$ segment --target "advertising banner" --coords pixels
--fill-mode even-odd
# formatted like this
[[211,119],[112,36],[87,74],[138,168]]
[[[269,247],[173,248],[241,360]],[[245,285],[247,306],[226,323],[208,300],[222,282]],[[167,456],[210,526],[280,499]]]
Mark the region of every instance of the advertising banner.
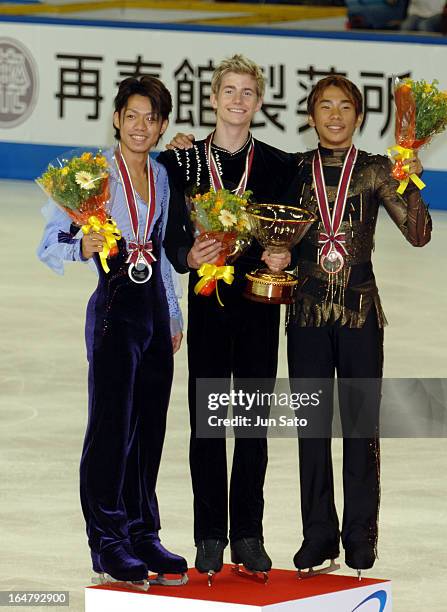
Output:
[[[163,80],[172,93],[174,108],[165,142],[178,131],[191,132],[199,138],[204,137],[215,123],[209,100],[211,75],[217,62],[237,52],[247,55],[263,67],[267,85],[264,104],[252,127],[257,138],[288,151],[302,151],[315,146],[315,132],[307,125],[306,98],[311,88],[321,78],[332,73],[342,73],[359,85],[365,100],[365,117],[356,139],[360,147],[374,153],[384,153],[394,142],[394,126],[392,89],[394,76],[431,79],[440,78],[440,87],[447,87],[443,69],[447,59],[447,47],[434,39],[433,44],[419,44],[323,37],[268,34],[249,35],[235,32],[194,31],[160,28],[143,24],[139,27],[104,25],[76,25],[65,23],[24,23],[4,21],[1,26],[0,45],[0,154],[9,154],[0,171],[3,177],[32,178],[43,164],[66,147],[106,145],[113,140],[112,120],[113,102],[118,83],[127,76],[154,75]],[[439,174],[446,170],[447,140],[441,136],[422,155],[425,168]]]

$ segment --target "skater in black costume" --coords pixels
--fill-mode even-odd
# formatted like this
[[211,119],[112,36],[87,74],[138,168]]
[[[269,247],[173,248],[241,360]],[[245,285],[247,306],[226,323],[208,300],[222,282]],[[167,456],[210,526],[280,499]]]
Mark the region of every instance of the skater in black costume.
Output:
[[[344,77],[336,75],[325,78],[316,85],[308,99],[309,124],[315,128],[319,138],[318,149],[298,155],[300,206],[317,214],[318,218],[296,249],[300,282],[296,300],[288,312],[288,364],[292,386],[301,379],[327,379],[330,395],[334,375],[341,379],[358,378],[377,380],[364,402],[355,403],[339,389],[342,425],[348,415],[360,415],[368,409],[375,424],[365,437],[345,435],[343,442],[343,466],[344,508],[341,535],[347,565],[360,571],[372,567],[376,557],[380,487],[380,462],[378,428],[380,388],[383,366],[383,328],[386,322],[381,306],[371,262],[371,256],[379,207],[383,206],[405,238],[415,247],[425,246],[431,237],[431,219],[417,187],[410,182],[402,198],[396,191],[400,183],[391,177],[392,164],[386,157],[357,150],[352,143],[353,134],[362,121],[362,96],[357,87]],[[340,530],[334,500],[330,430],[332,418],[332,397],[320,412],[322,429],[329,431],[328,437],[315,438],[299,437],[301,500],[304,542],[293,560],[299,570],[315,567],[339,555]],[[410,173],[420,173],[422,168],[418,158],[408,160]]]
[[[215,299],[194,294],[194,287],[198,279],[196,271],[203,263],[214,263],[220,251],[221,244],[212,240],[195,240],[183,192],[192,187],[234,188],[239,185],[239,191],[250,190],[258,202],[277,202],[295,170],[294,157],[255,139],[250,132],[250,122],[261,107],[265,85],[260,67],[238,54],[220,63],[213,74],[211,102],[216,112],[216,129],[204,140],[195,142],[184,150],[177,148],[160,154],[158,160],[168,168],[171,191],[170,211],[165,243],[166,252],[178,272],[189,272],[188,322],[189,405],[191,426],[190,463],[194,497],[194,537],[197,550],[195,565],[200,572],[211,574],[220,571],[229,536],[233,563],[241,563],[249,572],[268,572],[272,563],[264,548],[262,524],[264,502],[263,489],[267,460],[267,442],[266,438],[250,439],[236,438],[229,494],[229,522],[228,517],[228,490],[225,439],[196,438],[196,410],[206,410],[206,406],[196,405],[196,378],[264,378],[272,381],[276,378],[279,328],[279,306],[252,302],[242,296],[246,274],[266,262],[272,270],[279,271],[290,263],[290,252],[270,256],[256,241],[234,262],[235,276],[232,285],[224,285],[219,289],[224,308]],[[211,178],[211,167],[218,178]]]

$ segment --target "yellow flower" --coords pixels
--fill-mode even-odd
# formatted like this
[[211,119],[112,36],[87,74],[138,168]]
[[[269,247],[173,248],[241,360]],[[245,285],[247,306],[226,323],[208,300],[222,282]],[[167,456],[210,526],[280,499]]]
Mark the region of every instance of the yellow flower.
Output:
[[432,90],[432,85],[428,84],[430,83],[425,83],[424,89],[424,93],[430,93]]
[[69,168],[66,166],[61,169],[61,174],[62,176],[66,176],[69,172]]
[[53,186],[53,181],[51,177],[51,176],[46,173],[37,181],[43,186],[43,187],[45,191],[50,192]]
[[88,161],[92,160],[92,154],[89,152],[85,152],[81,155],[80,159],[85,162],[90,162]]
[[82,189],[89,190],[93,189],[95,186],[95,181],[93,177],[89,172],[84,171],[80,171],[75,174],[75,178],[76,182]]
[[106,167],[108,166],[108,162],[105,156],[101,155],[96,155],[94,159],[95,163],[101,167]]
[[229,227],[233,226],[237,223],[237,219],[235,215],[226,209],[222,209],[220,213],[218,218],[224,227]]
[[224,204],[224,202],[221,198],[217,198],[217,199],[214,206],[212,210],[215,213],[219,213],[221,210]]
[[239,220],[238,224],[238,228],[241,229],[245,229],[249,230],[250,228],[250,224],[248,216],[244,213],[242,213]]

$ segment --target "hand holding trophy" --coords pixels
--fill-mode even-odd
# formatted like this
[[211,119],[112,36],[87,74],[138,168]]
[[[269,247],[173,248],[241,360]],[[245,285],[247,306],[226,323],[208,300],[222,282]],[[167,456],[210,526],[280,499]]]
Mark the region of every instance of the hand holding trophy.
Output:
[[[250,204],[246,211],[250,223],[251,231],[261,245],[271,253],[281,253],[298,244],[317,217],[312,213],[299,208],[278,204]],[[293,304],[295,290],[298,280],[294,275],[286,272],[273,272],[266,267],[246,275],[248,280],[243,296],[254,301],[275,304]]]

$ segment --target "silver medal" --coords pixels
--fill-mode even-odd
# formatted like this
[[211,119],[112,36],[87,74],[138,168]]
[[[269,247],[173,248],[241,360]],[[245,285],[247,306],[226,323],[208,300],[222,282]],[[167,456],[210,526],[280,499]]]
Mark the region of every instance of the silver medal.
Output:
[[128,270],[128,274],[130,278],[134,283],[139,284],[143,284],[149,281],[152,275],[152,267],[146,262],[145,258],[140,255],[137,260],[135,264],[133,263],[130,264]]

